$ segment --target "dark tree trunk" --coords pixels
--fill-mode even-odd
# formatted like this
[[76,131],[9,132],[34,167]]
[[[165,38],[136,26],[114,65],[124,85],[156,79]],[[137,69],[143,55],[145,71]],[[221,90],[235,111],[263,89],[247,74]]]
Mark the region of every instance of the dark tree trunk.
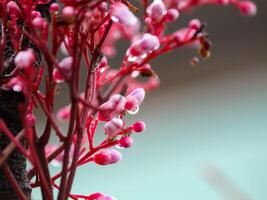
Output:
[[[2,118],[8,127],[12,132],[15,136],[23,128],[20,121],[18,107],[17,107],[19,103],[23,103],[23,95],[20,93],[9,91],[0,90],[0,118]],[[19,185],[24,193],[25,193],[26,197],[30,199],[31,193],[31,188],[29,184],[29,181],[27,177],[26,166],[26,159],[20,151],[16,148],[8,158],[7,163]],[[0,170],[0,200],[14,200],[18,199],[15,192],[12,187],[6,179],[4,174],[2,170]],[[1,151],[11,142],[4,134],[0,132],[0,149]],[[26,143],[25,139],[22,139],[22,144],[26,147]]]
[[[11,91],[6,91],[0,87],[0,118],[3,119],[7,126],[12,132],[16,136],[23,128],[20,118],[19,114],[18,105],[25,103],[23,94],[19,92]],[[9,167],[12,172],[14,177],[24,193],[27,198],[30,199],[32,190],[27,176],[26,165],[26,159],[22,153],[16,148],[8,158],[7,163]],[[15,53],[11,43],[8,38],[9,32],[5,30],[7,38],[7,43],[4,52],[4,61],[2,62],[4,65],[2,75],[7,75],[15,69],[14,61]],[[2,169],[0,167],[0,200],[15,200],[19,199],[16,194],[12,187],[6,178],[4,174]],[[36,67],[39,67],[41,62],[41,54],[39,50],[31,44],[27,38],[23,38],[21,45],[21,49],[33,48],[35,52],[36,56]],[[49,6],[53,0],[48,4],[42,5],[37,7],[37,10],[45,17],[49,20]],[[4,151],[3,150],[11,141],[6,137],[4,133],[0,132],[0,151]],[[18,21],[18,25],[22,28],[26,28],[21,21]],[[21,142],[26,148],[26,140],[22,138]],[[3,77],[0,77],[0,82],[2,82]],[[0,36],[2,35],[0,31]]]

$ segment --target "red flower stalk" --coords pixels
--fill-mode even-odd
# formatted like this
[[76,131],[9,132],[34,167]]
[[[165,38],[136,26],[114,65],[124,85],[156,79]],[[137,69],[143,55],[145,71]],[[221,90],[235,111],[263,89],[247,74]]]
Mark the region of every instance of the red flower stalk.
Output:
[[[155,0],[150,3],[144,1],[143,24],[135,14],[138,10],[132,3],[126,0],[115,1],[111,0],[62,0],[58,2],[43,0],[32,1],[20,0],[15,1],[7,0],[0,2],[1,31],[0,50],[0,148],[2,152],[0,156],[0,199],[31,199],[31,187],[40,187],[43,199],[54,200],[52,188],[59,190],[57,200],[75,199],[100,200],[111,200],[116,199],[103,193],[85,194],[72,194],[71,189],[77,168],[82,165],[94,164],[103,165],[113,164],[121,161],[121,153],[113,148],[130,148],[133,144],[132,134],[143,132],[146,127],[144,122],[138,121],[129,126],[124,117],[129,114],[136,114],[144,100],[146,92],[159,86],[159,79],[149,62],[159,56],[180,47],[191,44],[199,49],[199,57],[192,59],[194,64],[209,57],[211,45],[204,25],[197,19],[191,20],[187,27],[182,28],[171,34],[165,34],[167,24],[176,21],[178,17],[187,11],[206,4],[235,5],[245,15],[254,16],[257,8],[251,1],[243,0]],[[121,39],[127,39],[130,43],[119,68],[113,68],[109,62],[110,57],[116,56],[115,43]],[[69,103],[55,114],[55,97],[60,95],[58,84],[66,85],[69,91]],[[44,130],[37,130],[35,126],[39,119],[32,114],[37,107],[41,108],[46,118]],[[49,168],[50,162],[62,167],[58,174],[51,174]],[[99,143],[95,142],[95,134],[105,134],[105,139]],[[60,121],[66,121],[69,129],[65,133],[60,126]],[[58,139],[57,144],[49,144],[50,138],[54,132]],[[86,83],[82,84],[81,71],[85,69]],[[30,163],[31,169],[26,173],[26,159]],[[102,127],[103,132],[96,132],[98,126]],[[59,59],[60,50],[64,57]],[[43,82],[44,89],[38,86]]]

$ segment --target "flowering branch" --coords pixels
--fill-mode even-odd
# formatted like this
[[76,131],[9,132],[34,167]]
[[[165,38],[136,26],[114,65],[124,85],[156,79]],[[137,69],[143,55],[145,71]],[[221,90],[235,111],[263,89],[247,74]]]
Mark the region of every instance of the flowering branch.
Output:
[[[128,125],[125,119],[125,115],[137,113],[145,97],[146,92],[159,86],[159,78],[149,64],[151,60],[183,46],[191,46],[198,49],[198,55],[192,59],[191,63],[195,64],[210,57],[211,44],[205,25],[197,19],[191,20],[186,27],[182,28],[171,34],[165,33],[169,23],[176,21],[183,14],[197,7],[209,4],[226,5],[234,5],[245,15],[251,16],[256,14],[256,6],[251,1],[245,0],[164,0],[142,1],[144,11],[143,15],[144,25],[134,14],[140,10],[132,3],[126,0],[117,1],[111,0],[84,0],[80,1],[66,0],[55,1],[43,0],[28,1],[22,0],[6,0],[0,2],[0,21],[1,25],[0,52],[0,164],[1,168],[0,179],[0,196],[8,194],[4,199],[31,199],[31,188],[40,187],[43,199],[54,200],[53,188],[59,190],[57,200],[75,199],[98,200],[111,200],[115,198],[103,193],[82,194],[73,194],[71,190],[76,172],[81,165],[86,165],[90,163],[103,166],[119,162],[122,154],[113,147],[128,148],[133,145],[132,134],[137,134],[145,131],[146,125],[142,120]],[[109,60],[116,55],[116,42],[121,39],[127,39],[130,43],[119,68],[110,67]],[[54,107],[55,102],[60,93],[59,85],[65,85],[69,92],[69,104],[57,111]],[[39,106],[45,117],[45,130],[36,130],[35,125],[39,118],[34,116],[34,110]],[[61,165],[61,171],[56,174],[50,174],[49,163]],[[97,145],[95,141],[96,134],[104,134],[105,138]],[[50,144],[50,138],[54,132],[58,138],[57,144]],[[68,122],[68,129],[65,133],[60,127],[63,122]],[[30,161],[31,169],[26,173],[26,160]],[[97,133],[98,127],[102,128],[102,133]],[[63,58],[58,58],[61,51]],[[39,86],[44,83],[44,90]],[[86,82],[81,81],[85,75]]]

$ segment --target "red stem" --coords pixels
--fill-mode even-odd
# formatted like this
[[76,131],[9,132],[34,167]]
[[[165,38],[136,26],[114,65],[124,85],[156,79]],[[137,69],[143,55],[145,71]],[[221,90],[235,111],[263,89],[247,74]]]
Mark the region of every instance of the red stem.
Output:
[[20,187],[13,175],[12,172],[9,167],[7,163],[5,161],[2,166],[3,171],[5,175],[5,176],[9,182],[15,192],[20,200],[28,200],[27,198]]

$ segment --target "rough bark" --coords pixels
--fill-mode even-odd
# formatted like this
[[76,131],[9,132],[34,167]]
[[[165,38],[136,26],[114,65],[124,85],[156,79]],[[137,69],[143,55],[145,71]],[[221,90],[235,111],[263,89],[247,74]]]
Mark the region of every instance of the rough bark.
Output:
[[[22,93],[13,91],[6,91],[0,87],[0,118],[3,119],[6,124],[16,137],[17,133],[23,129],[19,114],[18,105],[24,102],[24,97]],[[22,153],[16,148],[8,158],[7,163],[19,185],[26,196],[29,200],[31,197],[31,192],[32,190],[27,176],[26,167],[26,159]],[[7,38],[7,43],[4,52],[4,66],[3,70],[2,75],[7,75],[14,70],[15,66],[14,62],[15,52],[10,41],[8,39],[9,32],[5,30]],[[0,169],[0,200],[15,200],[19,199],[14,191],[12,187],[7,180],[1,168]],[[39,50],[30,43],[28,39],[24,37],[21,44],[21,49],[33,48],[37,57],[36,62],[36,67],[39,67],[41,63],[41,54]],[[0,152],[10,143],[10,140],[6,137],[4,133],[0,132]],[[51,3],[36,7],[41,12],[42,16],[47,18],[49,21],[49,13],[48,8]],[[18,25],[22,28],[26,28],[22,21],[18,21]],[[22,139],[22,143],[26,148],[26,140]],[[0,82],[2,82],[3,77],[0,77]],[[0,32],[0,36],[2,35]]]

